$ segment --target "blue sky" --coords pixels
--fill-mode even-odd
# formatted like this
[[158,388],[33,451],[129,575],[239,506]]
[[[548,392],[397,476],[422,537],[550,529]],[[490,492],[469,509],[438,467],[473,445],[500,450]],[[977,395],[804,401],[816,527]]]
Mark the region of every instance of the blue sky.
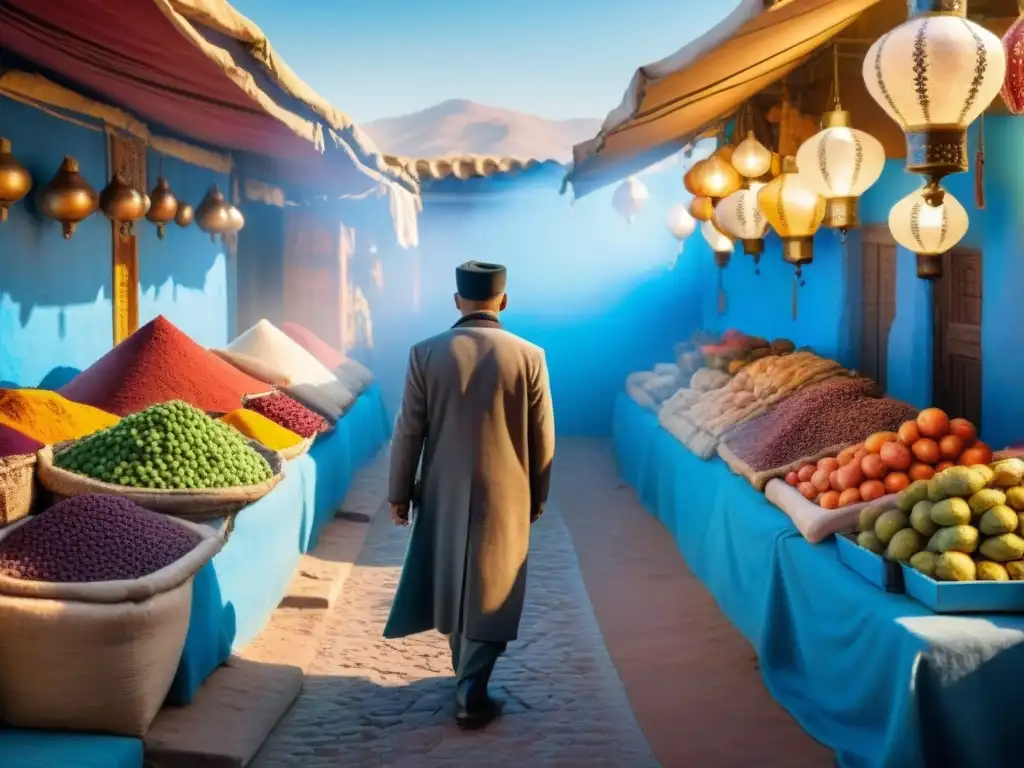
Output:
[[358,122],[409,113],[451,98],[463,98],[555,119],[603,116],[617,104],[635,68],[673,52],[717,22],[737,4],[731,0],[233,0],[233,6],[260,25],[282,57],[315,89]]

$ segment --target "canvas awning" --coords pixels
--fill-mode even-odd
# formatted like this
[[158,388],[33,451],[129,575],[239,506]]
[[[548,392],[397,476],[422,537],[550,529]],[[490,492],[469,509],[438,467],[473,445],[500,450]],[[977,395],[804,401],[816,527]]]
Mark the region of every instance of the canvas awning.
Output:
[[574,147],[574,166],[565,179],[577,199],[621,179],[679,151],[706,128],[727,117],[751,97],[796,69],[865,11],[882,0],[781,0],[765,10],[763,0],[742,0],[738,8],[712,30],[665,59],[637,69],[620,105],[608,115],[597,137]]
[[242,165],[250,161],[269,181],[313,187],[327,194],[361,194],[376,185],[398,182],[415,193],[416,181],[384,160],[383,156],[346,115],[331,106],[304,83],[276,53],[260,29],[222,0],[0,0],[0,45],[71,85],[185,137],[233,153]]

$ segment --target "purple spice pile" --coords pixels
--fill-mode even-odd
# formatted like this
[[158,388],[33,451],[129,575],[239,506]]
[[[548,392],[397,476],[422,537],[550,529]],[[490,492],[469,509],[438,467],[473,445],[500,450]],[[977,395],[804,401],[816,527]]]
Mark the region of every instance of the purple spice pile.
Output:
[[42,448],[42,444],[30,437],[14,429],[0,424],[0,459],[13,456],[33,454]]
[[309,438],[328,429],[329,425],[326,419],[285,394],[276,392],[268,395],[248,399],[245,404],[246,408],[260,414],[281,426],[305,438]]
[[0,574],[24,580],[66,583],[75,582],[94,582],[137,579],[155,572],[182,558],[199,543],[200,537],[160,514],[147,510],[124,498],[109,495],[87,494],[62,501],[13,531],[0,541]]
[[765,414],[739,426],[727,435],[724,442],[733,453],[757,472],[784,467],[800,459],[815,455],[835,445],[856,443],[879,431],[895,431],[904,421],[915,418],[917,410],[897,399],[873,397],[874,384],[868,380],[838,377],[799,391]]

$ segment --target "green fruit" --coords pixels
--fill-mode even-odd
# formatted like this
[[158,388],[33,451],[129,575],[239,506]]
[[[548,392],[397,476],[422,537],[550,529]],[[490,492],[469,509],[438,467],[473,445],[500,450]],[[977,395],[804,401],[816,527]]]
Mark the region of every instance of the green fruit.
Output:
[[937,558],[935,569],[936,579],[944,581],[974,581],[976,577],[976,566],[974,562],[968,555],[955,551],[950,551],[942,554]]
[[915,554],[910,558],[909,563],[911,567],[932,579],[935,579],[935,571],[938,559],[938,555],[934,553],[926,551],[922,551]]
[[878,517],[885,511],[885,507],[875,506],[867,506],[860,511],[858,521],[858,530],[861,532],[873,531],[875,523]]
[[897,509],[891,509],[882,513],[876,520],[874,531],[879,540],[884,544],[888,545],[890,541],[897,532],[909,526],[909,519],[906,513]]
[[941,472],[927,481],[927,499],[933,502],[938,502],[943,500],[947,497],[942,488],[940,481]]
[[985,560],[977,561],[976,568],[977,581],[1009,581],[1009,576],[1005,567],[1001,564]]
[[896,532],[889,542],[886,551],[886,557],[891,560],[902,562],[907,562],[924,547],[925,541],[919,533],[912,528],[906,528]]
[[1024,561],[1011,561],[1003,564],[1011,581],[1024,581]]
[[932,502],[924,500],[914,505],[909,517],[910,523],[914,530],[927,537],[931,536],[937,531],[938,527],[931,518]]
[[993,473],[991,484],[997,487],[1007,488],[1019,485],[1024,477],[1024,460],[1017,458],[1009,458],[997,462],[991,465],[991,469]]
[[982,555],[987,559],[1002,563],[1020,559],[1024,554],[1024,539],[1011,532],[986,539],[981,545],[980,550]]
[[967,525],[971,520],[972,516],[971,509],[967,502],[960,498],[952,497],[936,503],[932,507],[930,513],[932,521],[938,526],[950,526]]
[[885,550],[885,546],[873,531],[866,531],[859,534],[857,538],[857,545],[874,553],[881,555]]
[[990,536],[996,536],[1017,531],[1020,522],[1017,513],[1005,505],[998,505],[985,512],[978,522],[978,527],[981,533]]
[[1012,508],[1019,511],[1024,511],[1024,487],[1017,486],[1012,488],[1006,489],[1006,504]]
[[948,469],[936,476],[942,493],[946,497],[967,497],[979,491],[985,487],[985,477],[980,473],[975,472],[967,467],[956,466]]
[[927,547],[928,551],[939,553],[950,551],[958,551],[967,554],[973,553],[978,548],[979,534],[976,528],[968,525],[958,525],[953,527],[942,528],[935,533],[929,541]]
[[928,499],[929,481],[921,480],[917,480],[906,487],[903,491],[899,492],[896,502],[899,509],[907,513],[920,501]]
[[973,514],[978,517],[993,507],[1006,504],[1006,496],[1002,491],[992,488],[987,488],[979,491],[972,495],[969,500],[969,505]]
[[989,485],[993,479],[994,473],[992,469],[987,465],[979,464],[977,465],[972,465],[970,469],[982,475],[985,479],[985,484]]

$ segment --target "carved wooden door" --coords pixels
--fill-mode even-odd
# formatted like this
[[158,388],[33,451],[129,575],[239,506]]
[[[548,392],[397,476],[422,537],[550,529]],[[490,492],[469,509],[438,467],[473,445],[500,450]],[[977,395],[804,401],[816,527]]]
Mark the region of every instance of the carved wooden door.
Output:
[[982,406],[981,382],[982,378],[981,343],[982,295],[982,255],[979,250],[957,249],[943,256],[943,277],[936,281],[933,294],[934,310],[934,366],[933,399],[936,405],[954,416],[966,418],[980,425]]
[[[113,341],[116,346],[139,327],[139,264],[138,239],[134,231],[126,235],[122,234],[118,223],[111,221],[112,235],[112,293]],[[134,138],[111,135],[109,139],[111,173],[119,173],[123,181],[143,194],[147,194],[146,146]]]

